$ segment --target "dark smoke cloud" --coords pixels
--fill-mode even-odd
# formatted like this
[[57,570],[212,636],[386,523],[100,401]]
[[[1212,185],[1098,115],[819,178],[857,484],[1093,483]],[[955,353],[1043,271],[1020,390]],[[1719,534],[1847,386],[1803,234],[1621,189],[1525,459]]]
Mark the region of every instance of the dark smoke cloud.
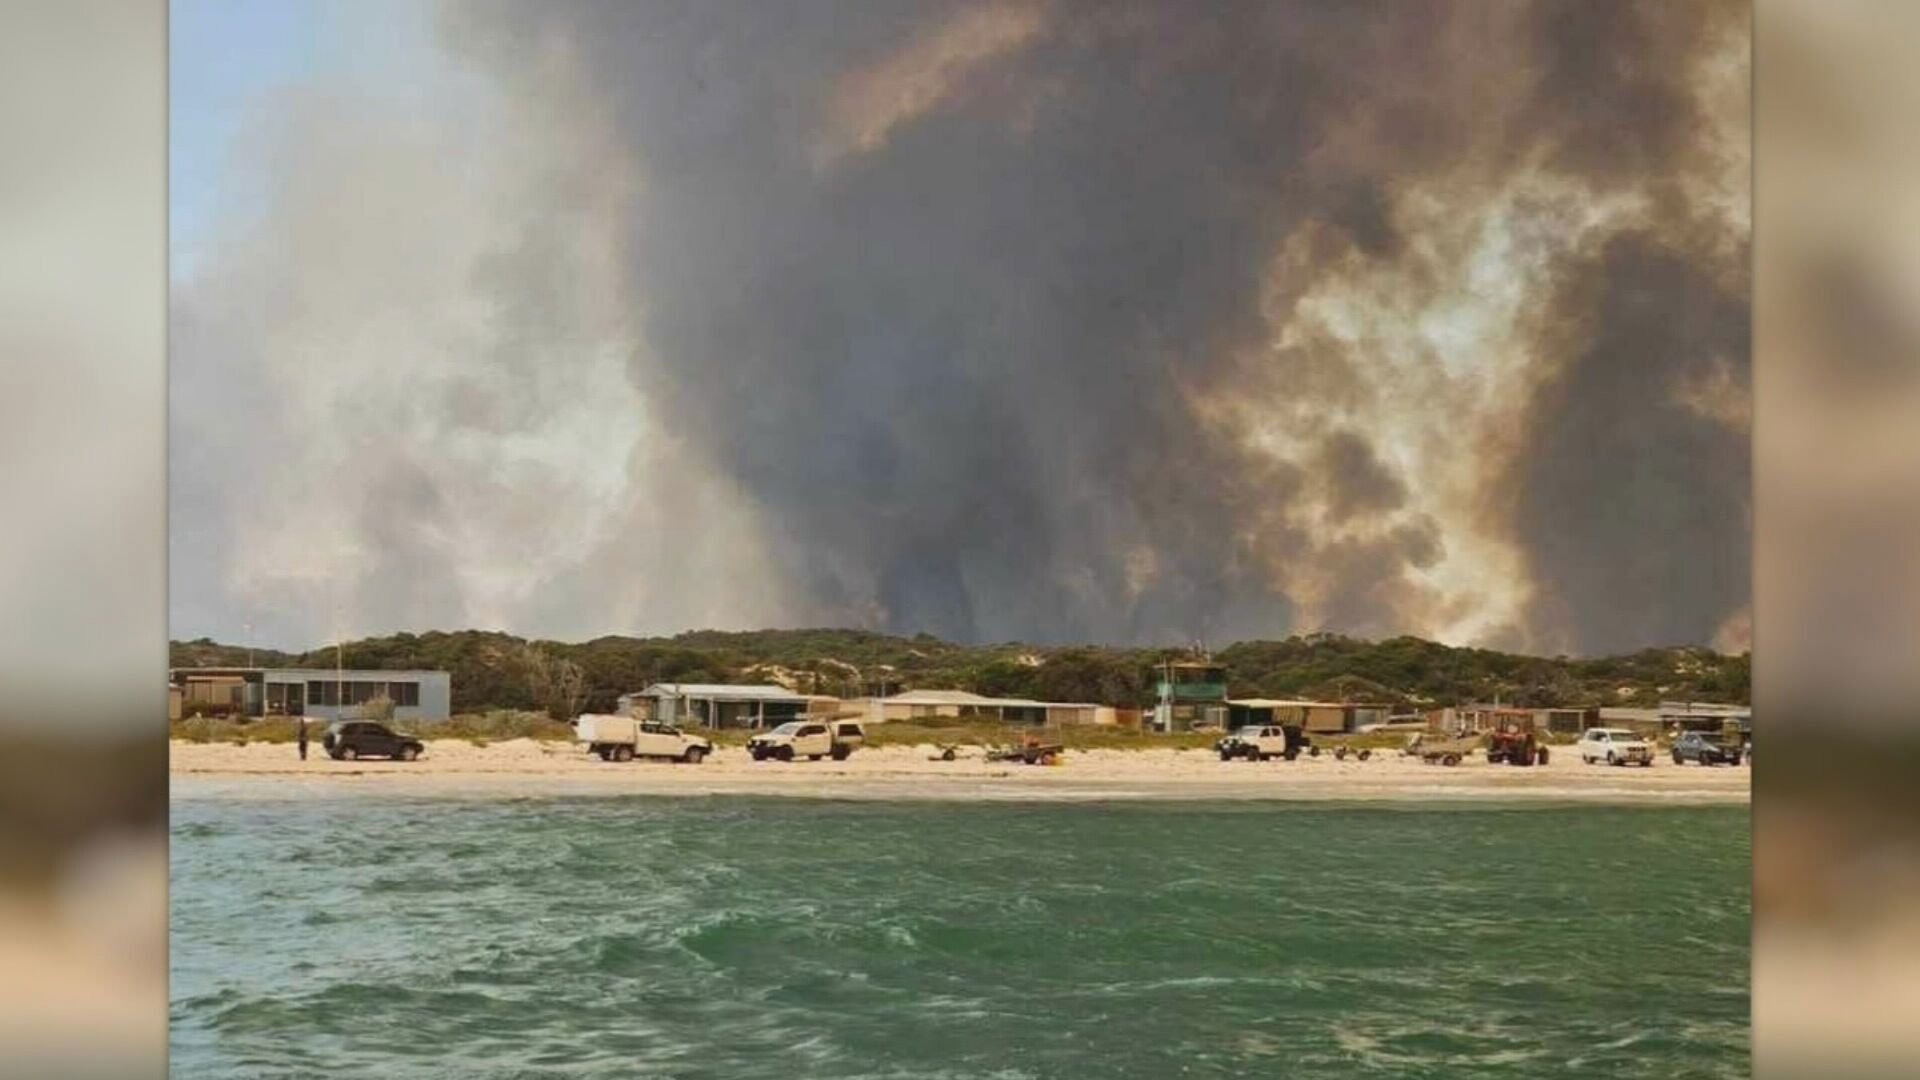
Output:
[[1749,379],[1750,308],[1743,278],[1735,288],[1716,280],[1656,235],[1620,234],[1564,270],[1565,282],[1545,311],[1544,347],[1567,361],[1529,410],[1525,458],[1515,467],[1516,524],[1536,575],[1545,586],[1531,614],[1533,624],[1591,649],[1626,650],[1646,645],[1707,641],[1750,596],[1750,445],[1746,431],[1706,419],[1674,390],[1731,373],[1743,387]]
[[[1711,172],[1714,117],[1695,91],[1703,62],[1744,62],[1745,9],[1737,4],[1580,3],[871,5],[560,4],[451,9],[447,38],[485,70],[522,88],[555,76],[555,53],[605,107],[606,132],[639,164],[645,190],[628,239],[647,345],[631,371],[644,396],[701,460],[742,485],[765,514],[774,560],[803,596],[792,615],[970,639],[1220,639],[1300,630],[1302,595],[1329,629],[1426,630],[1435,606],[1412,579],[1449,546],[1369,432],[1328,422],[1307,459],[1277,460],[1196,400],[1234,399],[1236,386],[1311,415],[1314,387],[1364,399],[1394,375],[1344,342],[1318,340],[1293,308],[1312,291],[1394,266],[1409,304],[1452,285],[1464,269],[1408,223],[1410,198],[1437,198],[1461,219],[1483,215],[1522,178],[1561,190],[1569,238],[1585,206],[1616,196],[1642,200],[1597,228],[1633,234],[1569,241],[1527,323],[1541,398],[1506,402],[1516,439],[1483,473],[1535,587],[1526,637],[1579,650],[1705,638],[1747,600],[1744,435],[1670,400],[1677,377],[1725,363],[1745,393],[1745,300],[1719,267],[1745,240],[1698,205],[1693,183]],[[1332,522],[1379,522],[1370,534],[1320,535],[1289,508],[1317,490]],[[1690,223],[1664,244],[1643,231],[1665,219]]]
[[442,11],[442,46],[459,69],[395,107],[367,88],[313,85],[259,105],[258,213],[235,219],[173,295],[173,602],[177,630],[233,634],[244,616],[291,645],[343,630],[483,624],[562,638],[701,625],[859,625],[977,640],[1219,641],[1316,629],[1434,636],[1575,651],[1705,639],[1746,607],[1746,9],[1734,3],[1007,3],[456,5]]

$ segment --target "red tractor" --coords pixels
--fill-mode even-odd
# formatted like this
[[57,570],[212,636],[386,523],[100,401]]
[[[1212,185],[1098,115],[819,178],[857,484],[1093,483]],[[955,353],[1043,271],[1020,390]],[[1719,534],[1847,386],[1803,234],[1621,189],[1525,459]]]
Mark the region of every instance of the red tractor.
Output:
[[1486,749],[1487,760],[1491,764],[1503,763],[1518,766],[1546,765],[1549,758],[1549,749],[1539,738],[1532,722],[1507,722],[1490,733]]

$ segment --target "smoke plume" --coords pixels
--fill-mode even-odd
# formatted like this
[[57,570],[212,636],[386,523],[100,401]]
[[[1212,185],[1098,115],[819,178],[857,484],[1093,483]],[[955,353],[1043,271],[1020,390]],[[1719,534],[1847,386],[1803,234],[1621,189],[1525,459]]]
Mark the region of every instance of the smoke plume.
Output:
[[[402,356],[408,323],[380,341],[351,304],[332,312],[394,395],[416,395],[402,431],[355,431],[327,465],[353,476],[326,574],[346,573],[380,617],[410,624],[491,617],[537,633],[674,628],[700,618],[740,625],[851,624],[970,640],[1220,641],[1325,628],[1586,652],[1707,639],[1747,603],[1746,8],[1736,4],[987,3],[460,5],[441,13],[441,45],[511,117],[484,158],[505,191],[448,190],[415,150],[289,147],[290,162],[346,156],[397,218],[414,205],[473,218],[401,227],[455,238],[408,308],[465,330]],[[290,341],[292,312],[235,313],[214,269],[179,314],[188,332]],[[274,218],[349,221],[366,206],[309,183],[288,194]],[[285,274],[300,281],[377,255],[325,247]],[[247,473],[312,489],[307,455]],[[341,384],[323,364],[306,387],[324,397]],[[516,566],[532,571],[513,588],[487,578]],[[230,591],[239,557],[217,559]],[[570,429],[600,423],[600,447]]]

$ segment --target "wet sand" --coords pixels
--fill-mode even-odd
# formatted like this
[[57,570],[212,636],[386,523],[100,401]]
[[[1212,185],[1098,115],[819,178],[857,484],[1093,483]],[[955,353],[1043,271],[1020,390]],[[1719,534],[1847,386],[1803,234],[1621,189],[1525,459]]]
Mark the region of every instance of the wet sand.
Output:
[[1032,799],[1312,799],[1319,800],[1595,802],[1659,805],[1750,802],[1750,768],[1678,766],[1663,758],[1649,769],[1583,765],[1564,747],[1547,765],[1528,768],[1489,764],[1479,757],[1453,767],[1426,764],[1393,752],[1377,752],[1367,761],[1303,757],[1295,761],[1223,762],[1208,751],[1166,749],[1069,751],[1057,767],[988,763],[977,748],[963,749],[957,762],[931,760],[933,746],[862,749],[846,761],[753,762],[741,748],[722,748],[699,765],[658,762],[603,763],[576,744],[521,739],[481,746],[458,740],[435,740],[417,762],[332,761],[315,747],[304,763],[290,744],[198,744],[175,741],[170,746],[170,769],[175,793],[191,795],[366,792],[503,796],[649,794],[692,795],[774,795],[835,798]]

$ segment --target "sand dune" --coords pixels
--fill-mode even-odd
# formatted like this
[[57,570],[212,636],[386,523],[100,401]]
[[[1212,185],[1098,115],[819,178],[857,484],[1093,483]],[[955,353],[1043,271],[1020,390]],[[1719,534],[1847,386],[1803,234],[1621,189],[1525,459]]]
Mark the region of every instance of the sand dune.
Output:
[[1057,767],[987,763],[976,748],[952,762],[930,760],[931,746],[863,749],[847,761],[752,762],[740,748],[724,748],[700,765],[601,762],[576,745],[521,739],[481,746],[458,740],[435,740],[417,763],[335,762],[316,750],[304,763],[290,744],[171,744],[170,766],[176,791],[204,795],[227,790],[257,794],[266,782],[292,793],[356,790],[452,794],[749,794],[852,798],[1093,798],[1470,799],[1621,802],[1749,802],[1751,769],[1677,766],[1663,759],[1650,769],[1585,766],[1563,751],[1547,766],[1520,768],[1472,760],[1452,768],[1426,764],[1389,752],[1365,761],[1303,757],[1293,762],[1223,762],[1205,751],[1163,749],[1069,751]]

